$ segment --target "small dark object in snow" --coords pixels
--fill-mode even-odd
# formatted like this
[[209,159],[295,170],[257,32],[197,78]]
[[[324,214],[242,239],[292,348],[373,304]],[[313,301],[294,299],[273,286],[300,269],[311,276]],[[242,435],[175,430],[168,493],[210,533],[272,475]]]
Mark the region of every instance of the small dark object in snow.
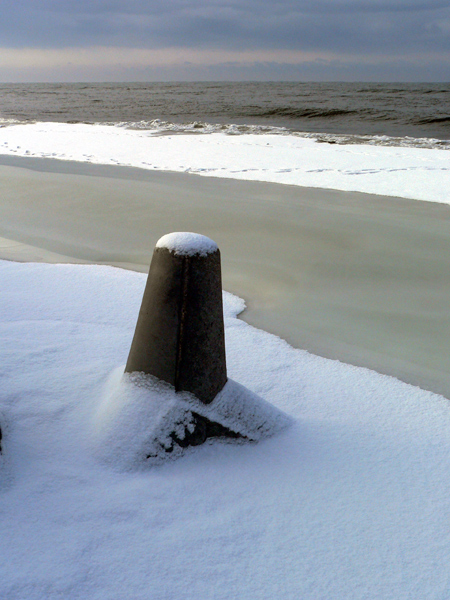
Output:
[[[202,416],[196,413],[192,413],[192,418],[190,431],[187,427],[184,431],[184,437],[179,437],[174,431],[170,435],[171,444],[163,447],[165,453],[172,453],[176,445],[183,449],[192,446],[197,446],[203,444],[207,439],[216,438],[241,439],[247,439],[242,435],[233,431],[218,423],[213,422]],[[152,455],[148,455],[147,458],[152,458]]]

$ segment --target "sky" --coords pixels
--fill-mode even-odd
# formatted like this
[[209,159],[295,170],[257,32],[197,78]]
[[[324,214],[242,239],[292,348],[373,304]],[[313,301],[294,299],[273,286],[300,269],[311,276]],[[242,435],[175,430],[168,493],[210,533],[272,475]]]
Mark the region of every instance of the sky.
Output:
[[450,81],[450,2],[440,0],[164,0],[5,0],[0,0],[0,82],[37,81],[137,81],[204,80],[420,81]]

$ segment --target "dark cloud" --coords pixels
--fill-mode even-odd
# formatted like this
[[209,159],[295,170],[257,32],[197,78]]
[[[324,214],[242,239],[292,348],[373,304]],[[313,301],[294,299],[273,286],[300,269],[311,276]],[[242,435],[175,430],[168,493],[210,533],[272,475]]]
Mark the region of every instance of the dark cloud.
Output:
[[279,0],[165,0],[90,0],[18,0],[3,4],[0,25],[0,47],[35,47],[46,48],[96,46],[120,46],[150,48],[182,46],[217,49],[290,49],[355,53],[415,52],[450,51],[450,3],[439,0]]

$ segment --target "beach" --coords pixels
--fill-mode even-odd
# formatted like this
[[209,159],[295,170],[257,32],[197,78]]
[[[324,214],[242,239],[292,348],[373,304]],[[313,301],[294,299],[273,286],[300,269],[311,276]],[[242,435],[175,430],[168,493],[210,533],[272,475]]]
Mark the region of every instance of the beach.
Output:
[[106,264],[146,273],[154,246],[160,236],[172,231],[196,231],[217,241],[222,253],[223,288],[245,299],[248,308],[240,317],[251,324],[282,337],[294,346],[318,355],[366,367],[450,397],[450,328],[447,317],[450,307],[450,284],[448,276],[450,249],[450,209],[449,205],[368,194],[211,177],[39,158],[1,156],[0,161],[1,200],[0,205],[0,257],[7,260]]
[[[450,549],[446,524],[450,510],[450,362],[449,341],[450,172],[448,123],[449,85],[269,84],[132,84],[0,85],[0,348],[0,478],[1,598],[31,600],[157,599],[253,598],[417,600],[449,597],[447,566]],[[125,374],[154,246],[160,238],[171,231],[193,231],[214,239],[221,251],[227,383],[208,406],[142,373]],[[211,439],[199,446],[185,447],[197,419],[204,416],[244,437]]]

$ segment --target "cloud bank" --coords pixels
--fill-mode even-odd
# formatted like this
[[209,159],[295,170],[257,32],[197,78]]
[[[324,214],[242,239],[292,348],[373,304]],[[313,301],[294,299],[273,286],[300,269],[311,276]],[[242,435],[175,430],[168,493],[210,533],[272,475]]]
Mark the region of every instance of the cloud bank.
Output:
[[5,81],[8,75],[29,80],[47,75],[50,80],[65,73],[67,80],[74,80],[83,73],[88,80],[104,75],[105,80],[133,76],[137,79],[178,77],[189,79],[254,77],[265,79],[289,79],[308,76],[313,79],[341,79],[388,78],[450,80],[450,4],[439,0],[295,0],[268,1],[263,0],[168,0],[163,4],[154,0],[108,1],[64,0],[20,1],[3,7],[0,25],[0,78]]

